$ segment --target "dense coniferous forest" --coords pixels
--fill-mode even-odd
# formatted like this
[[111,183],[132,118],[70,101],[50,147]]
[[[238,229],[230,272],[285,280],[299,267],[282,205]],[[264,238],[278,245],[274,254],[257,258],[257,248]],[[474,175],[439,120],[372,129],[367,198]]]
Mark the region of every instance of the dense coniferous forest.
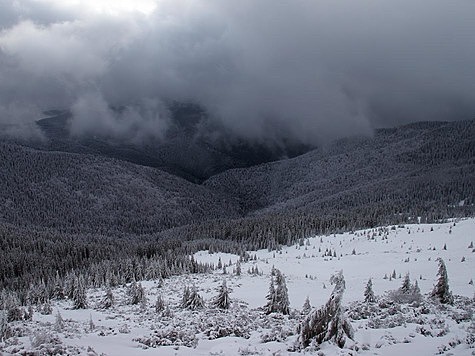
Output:
[[475,210],[475,121],[421,123],[376,131],[373,137],[344,139],[296,157],[245,168],[232,169],[216,175],[199,184],[167,172],[167,167],[158,168],[138,165],[122,159],[94,155],[35,149],[27,145],[3,141],[0,145],[0,244],[2,255],[0,262],[0,288],[19,292],[19,298],[24,304],[28,297],[28,290],[40,285],[48,299],[54,296],[55,287],[80,274],[87,285],[96,286],[150,278],[164,278],[173,274],[204,271],[214,267],[197,263],[188,256],[198,250],[230,252],[249,258],[243,251],[263,248],[274,249],[317,233],[331,233],[381,225],[411,222],[438,222],[450,217],[471,216]]

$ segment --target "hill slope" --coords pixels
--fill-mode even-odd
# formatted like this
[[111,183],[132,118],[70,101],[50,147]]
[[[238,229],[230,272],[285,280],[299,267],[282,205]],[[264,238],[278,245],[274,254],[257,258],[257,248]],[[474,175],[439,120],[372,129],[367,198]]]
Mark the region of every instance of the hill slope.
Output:
[[113,233],[121,232],[137,234],[155,232],[177,226],[207,219],[236,217],[240,216],[238,207],[220,193],[213,192],[209,188],[191,183],[181,178],[156,169],[98,156],[41,151],[13,144],[0,143],[0,214],[0,221],[21,225],[34,225],[72,232]]
[[164,236],[190,239],[214,237],[242,241],[263,241],[271,237],[280,243],[286,243],[289,237],[342,228],[351,228],[403,221],[418,216],[431,220],[447,217],[472,215],[475,210],[475,121],[461,121],[450,123],[418,123],[394,129],[378,130],[372,138],[351,138],[335,142],[327,147],[311,151],[298,157],[241,169],[232,169],[212,177],[202,184],[196,184],[158,169],[96,155],[80,154],[38,150],[10,143],[0,143],[0,221],[17,225],[33,225],[74,233],[80,232],[114,234],[121,232],[134,234],[153,233],[169,230]]
[[234,169],[215,176],[205,182],[205,186],[220,191],[237,199],[245,211],[253,215],[276,213],[296,213],[329,214],[362,210],[370,206],[375,213],[383,214],[447,212],[454,205],[472,205],[475,201],[475,120],[449,123],[418,123],[394,129],[378,130],[372,138],[354,138],[337,141],[325,149],[315,150],[301,156],[245,169]]

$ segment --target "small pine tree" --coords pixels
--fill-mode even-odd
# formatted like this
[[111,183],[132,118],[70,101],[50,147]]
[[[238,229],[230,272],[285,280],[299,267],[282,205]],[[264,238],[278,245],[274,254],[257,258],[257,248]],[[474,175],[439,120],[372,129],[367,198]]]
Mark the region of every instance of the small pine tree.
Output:
[[199,293],[197,291],[196,287],[193,287],[189,295],[188,303],[187,304],[187,308],[193,310],[204,308],[205,304],[203,299]]
[[162,312],[165,308],[165,304],[163,299],[160,293],[158,296],[157,294],[157,299],[155,303],[155,310],[157,313]]
[[401,285],[400,291],[405,294],[407,294],[411,293],[411,283],[409,273],[407,273],[404,278],[402,286]]
[[55,321],[54,330],[57,332],[62,332],[64,329],[64,321],[59,311],[57,311],[57,313],[55,317]]
[[95,325],[92,318],[92,314],[90,314],[89,327],[89,332],[93,332],[94,331],[96,326]]
[[106,292],[103,298],[100,303],[100,307],[104,309],[107,309],[113,306],[114,304],[114,297],[112,291],[110,287],[106,287]]
[[437,260],[439,264],[438,275],[437,273],[438,279],[437,284],[435,285],[433,290],[431,296],[439,300],[443,304],[453,304],[454,300],[452,294],[449,289],[447,272],[445,264],[440,256]]
[[342,271],[331,277],[330,282],[335,285],[330,297],[325,306],[311,313],[299,326],[299,344],[304,348],[308,346],[313,338],[319,344],[325,341],[334,340],[339,347],[344,347],[347,337],[353,340],[353,330],[351,325],[345,317],[342,309],[341,302],[345,287],[345,283]]
[[223,280],[223,282],[221,286],[218,290],[219,293],[213,302],[213,306],[220,309],[229,309],[230,305],[229,290],[226,284],[226,280]]
[[72,297],[74,309],[86,309],[88,308],[85,282],[83,276],[81,276],[77,278],[74,284],[75,286]]
[[268,314],[272,313],[276,311],[276,299],[275,301],[276,296],[274,284],[274,279],[272,275],[271,276],[271,277],[268,294],[266,295],[267,303],[265,307],[264,308],[265,312]]
[[311,305],[309,299],[309,297],[307,296],[303,305],[302,310],[302,314],[304,315],[308,315],[311,311]]
[[364,294],[365,300],[364,298],[365,303],[372,303],[376,301],[375,296],[372,287],[372,279],[370,278],[367,283],[366,286],[364,293]]
[[189,287],[187,286],[185,286],[184,289],[181,302],[180,305],[183,308],[187,308],[187,307],[191,292]]
[[239,259],[236,264],[236,268],[235,272],[237,276],[240,276],[242,272],[241,269],[241,264]]
[[280,270],[276,270],[276,290],[275,288],[276,295],[277,311],[287,316],[290,312],[290,304],[288,296],[288,290],[286,286],[285,278]]

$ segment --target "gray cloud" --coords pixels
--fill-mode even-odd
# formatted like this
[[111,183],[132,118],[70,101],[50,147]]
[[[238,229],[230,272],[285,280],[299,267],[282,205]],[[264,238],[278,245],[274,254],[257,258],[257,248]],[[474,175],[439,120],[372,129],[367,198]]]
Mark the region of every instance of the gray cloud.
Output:
[[[216,122],[238,135],[259,139],[278,139],[285,135],[309,143],[357,133],[370,133],[372,128],[422,120],[452,120],[473,118],[475,111],[475,6],[474,1],[406,0],[376,2],[368,0],[348,1],[314,1],[308,0],[285,2],[244,0],[237,2],[217,0],[160,0],[154,13],[146,15],[138,12],[112,14],[90,11],[77,5],[53,5],[50,1],[23,1],[21,9],[15,1],[0,4],[0,123],[12,128],[16,123],[25,128],[28,114],[11,108],[27,107],[33,121],[37,112],[54,107],[73,108],[72,134],[105,133],[138,142],[146,136],[161,137],[168,126],[167,115],[162,103],[171,100],[193,102],[202,105]],[[127,108],[119,114],[108,106],[121,106]]]

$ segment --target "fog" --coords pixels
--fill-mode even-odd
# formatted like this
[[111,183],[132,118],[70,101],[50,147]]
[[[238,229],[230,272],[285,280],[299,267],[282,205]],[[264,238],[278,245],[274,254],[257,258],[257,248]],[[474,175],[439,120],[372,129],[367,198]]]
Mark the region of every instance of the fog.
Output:
[[[21,2],[6,0],[0,3],[0,126],[2,133],[12,136],[36,135],[34,121],[42,117],[42,111],[55,108],[72,110],[71,135],[98,134],[126,139],[138,143],[150,137],[161,139],[171,123],[166,104],[174,101],[201,105],[207,112],[210,120],[236,136],[262,141],[289,138],[312,144],[331,139],[356,134],[370,134],[374,128],[393,126],[416,121],[473,119],[475,113],[475,1],[405,0],[379,2],[367,0],[350,1],[308,0],[281,2],[272,1],[168,0],[135,2],[26,0]],[[120,112],[110,107],[123,107]]]

